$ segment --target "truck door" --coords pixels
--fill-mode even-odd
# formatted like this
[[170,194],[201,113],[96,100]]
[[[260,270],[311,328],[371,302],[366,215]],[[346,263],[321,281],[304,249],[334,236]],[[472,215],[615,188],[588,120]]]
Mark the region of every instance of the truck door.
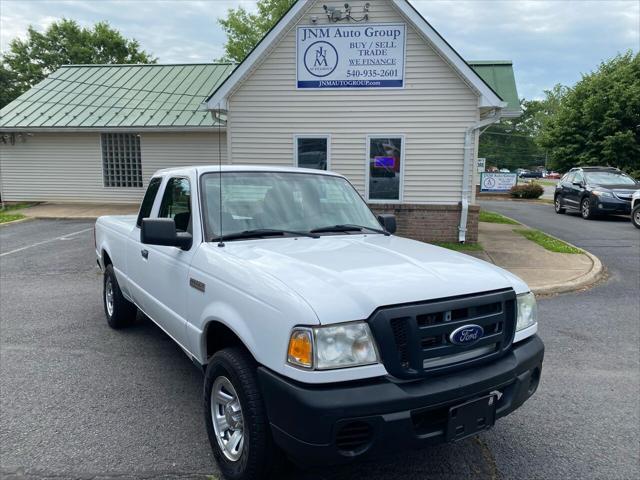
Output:
[[128,276],[128,292],[132,299],[141,310],[146,311],[146,305],[145,298],[147,294],[142,287],[142,277],[146,267],[147,259],[142,256],[143,247],[140,242],[140,230],[143,218],[148,218],[151,214],[156,198],[162,182],[162,177],[155,177],[150,180],[144,197],[142,202],[135,227],[127,240],[126,251],[126,272]]
[[[183,250],[177,247],[153,245],[141,245],[144,255],[144,267],[141,273],[141,284],[146,292],[145,301],[145,312],[172,337],[181,345],[186,345],[186,294],[189,282],[189,268],[197,246],[195,242],[189,250]],[[192,213],[191,182],[189,178],[175,175],[167,180],[158,211],[157,218],[173,218],[176,224],[176,231],[192,233]]]

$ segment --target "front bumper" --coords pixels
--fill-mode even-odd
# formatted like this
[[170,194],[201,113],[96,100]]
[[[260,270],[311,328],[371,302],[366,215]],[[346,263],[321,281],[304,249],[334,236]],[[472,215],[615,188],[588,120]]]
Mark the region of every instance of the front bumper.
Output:
[[603,214],[631,214],[631,202],[612,197],[599,197],[593,196],[591,200],[591,206],[594,213]]
[[[258,368],[258,375],[275,441],[296,462],[307,465],[321,465],[341,463],[354,459],[410,449],[445,441],[445,426],[449,408],[497,390],[503,394],[497,402],[495,417],[499,418],[509,414],[525,402],[535,391],[538,385],[544,353],[544,345],[537,335],[516,344],[501,358],[489,364],[449,374],[418,381],[399,383],[387,378],[327,385],[310,385],[293,382],[263,367]],[[345,431],[353,436],[344,440]]]

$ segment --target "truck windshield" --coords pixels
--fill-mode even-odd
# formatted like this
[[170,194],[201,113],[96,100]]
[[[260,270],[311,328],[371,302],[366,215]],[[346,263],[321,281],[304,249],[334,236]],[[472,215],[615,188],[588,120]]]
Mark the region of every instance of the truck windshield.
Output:
[[287,172],[222,172],[222,212],[220,212],[220,179],[218,173],[210,173],[202,175],[202,204],[207,240],[218,239],[221,233],[220,219],[222,219],[222,237],[250,238],[249,232],[257,231],[256,236],[265,229],[281,231],[285,233],[318,231],[342,234],[381,232],[380,224],[356,190],[344,178],[325,175]]

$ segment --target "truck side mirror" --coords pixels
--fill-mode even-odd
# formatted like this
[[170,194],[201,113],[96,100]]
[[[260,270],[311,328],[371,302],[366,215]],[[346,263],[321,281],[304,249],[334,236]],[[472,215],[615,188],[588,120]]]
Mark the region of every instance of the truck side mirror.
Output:
[[193,242],[192,234],[185,232],[177,232],[174,219],[170,218],[145,218],[142,220],[141,233],[141,243],[146,244],[178,247],[184,250],[189,250]]
[[377,216],[378,221],[385,231],[391,234],[395,233],[397,229],[396,219],[395,215],[391,214],[381,214]]

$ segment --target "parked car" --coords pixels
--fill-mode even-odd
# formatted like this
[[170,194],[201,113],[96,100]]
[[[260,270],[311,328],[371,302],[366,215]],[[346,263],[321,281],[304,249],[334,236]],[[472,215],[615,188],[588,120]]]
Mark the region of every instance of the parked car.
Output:
[[506,168],[503,168],[498,170],[500,171],[498,172],[503,173],[510,173],[510,170]]
[[566,209],[578,210],[584,219],[590,219],[599,214],[631,214],[631,196],[640,189],[640,184],[636,180],[615,168],[607,167],[577,167],[571,169],[556,185],[554,196],[555,211],[560,214],[565,213]]
[[631,220],[634,226],[640,229],[640,190],[638,190],[632,195],[631,214]]
[[520,173],[519,177],[524,179],[525,178],[542,178],[544,174],[540,171],[526,171],[521,173]]
[[490,428],[495,420],[517,409],[538,389],[545,346],[537,335],[537,303],[528,286],[515,275],[470,256],[394,235],[396,224],[394,215],[375,216],[347,179],[334,173],[294,168],[227,166],[179,168],[159,171],[152,177],[137,216],[100,216],[95,227],[97,261],[103,272],[103,303],[108,326],[119,329],[132,324],[138,308],[163,329],[204,373],[204,415],[212,451],[227,479],[268,479],[282,452],[300,464],[327,465],[464,438]]
[[555,180],[556,179],[560,179],[562,175],[556,172],[551,172],[547,174],[545,178],[551,179]]

